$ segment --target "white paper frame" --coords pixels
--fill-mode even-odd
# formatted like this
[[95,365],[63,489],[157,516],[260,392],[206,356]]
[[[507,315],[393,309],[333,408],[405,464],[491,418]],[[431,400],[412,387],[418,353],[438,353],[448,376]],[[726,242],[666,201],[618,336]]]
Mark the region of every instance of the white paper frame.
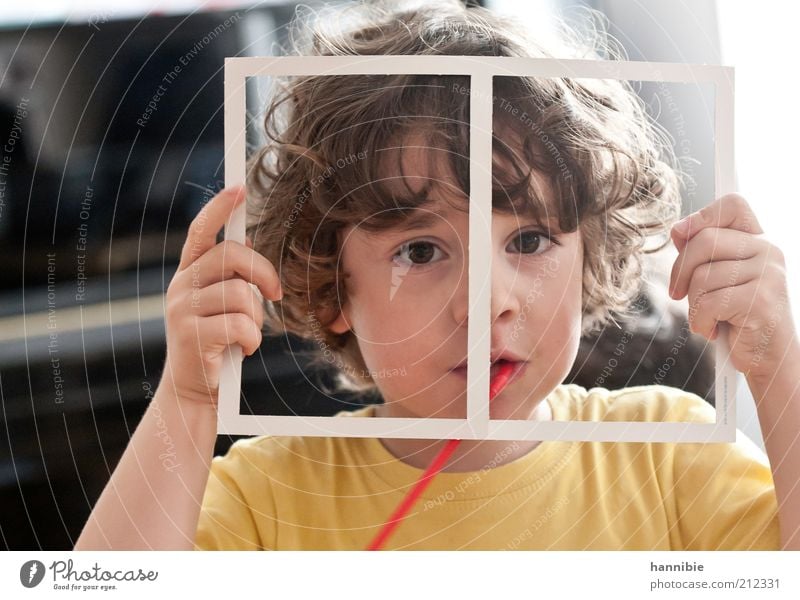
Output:
[[[632,61],[448,56],[236,57],[225,60],[225,186],[245,183],[246,155],[246,77],[261,76],[433,74],[470,76],[470,245],[489,246],[491,237],[492,76],[519,76],[592,78],[681,83],[712,83],[715,87],[715,197],[734,191],[734,132],[733,128],[734,72],[733,67]],[[220,379],[218,414],[219,434],[460,439],[662,442],[734,442],[736,431],[735,403],[737,376],[729,360],[729,350],[720,334],[715,346],[716,423],[708,423],[491,420],[488,413],[489,369],[468,369],[467,415],[466,419],[412,418],[355,418],[240,414],[241,372],[241,347],[234,345],[225,352]],[[470,252],[469,268],[468,363],[487,365],[490,361],[490,286],[481,285],[491,277],[490,253]],[[238,207],[225,230],[225,238],[245,242],[245,208]]]

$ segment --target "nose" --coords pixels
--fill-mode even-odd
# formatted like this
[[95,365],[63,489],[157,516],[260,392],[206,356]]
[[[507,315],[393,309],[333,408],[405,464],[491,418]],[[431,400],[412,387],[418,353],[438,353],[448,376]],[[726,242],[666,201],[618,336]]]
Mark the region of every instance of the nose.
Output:
[[492,330],[500,329],[513,323],[521,308],[515,289],[520,284],[514,285],[520,275],[517,267],[511,262],[494,257],[492,263],[491,316]]
[[[491,313],[491,324],[493,332],[493,338],[498,337],[502,340],[508,336],[501,330],[505,327],[511,327],[521,310],[519,299],[515,293],[515,282],[519,275],[518,270],[512,262],[496,257],[492,260]],[[458,326],[467,327],[469,306],[468,300],[469,280],[467,275],[468,267],[465,263],[451,306],[453,318]]]
[[458,276],[458,280],[451,303],[452,317],[457,327],[466,328],[468,321],[469,303],[468,296],[469,290],[468,263],[466,260],[462,267],[461,272]]

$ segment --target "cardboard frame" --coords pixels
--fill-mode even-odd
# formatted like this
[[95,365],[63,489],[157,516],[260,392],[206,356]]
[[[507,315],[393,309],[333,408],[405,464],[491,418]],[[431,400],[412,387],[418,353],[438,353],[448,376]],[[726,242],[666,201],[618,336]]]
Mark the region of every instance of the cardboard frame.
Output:
[[[225,187],[245,183],[246,147],[246,77],[259,76],[435,74],[470,76],[470,245],[475,247],[491,243],[491,170],[484,166],[491,165],[492,99],[493,76],[520,76],[612,79],[683,83],[714,83],[715,90],[715,197],[734,191],[733,107],[734,75],[733,67],[650,62],[496,57],[438,56],[389,56],[257,57],[227,58],[225,62]],[[226,351],[220,378],[218,413],[218,434],[459,439],[662,442],[734,442],[736,431],[735,404],[737,376],[729,360],[729,349],[720,336],[715,344],[716,423],[660,422],[628,422],[491,420],[488,412],[489,370],[468,370],[467,413],[466,419],[354,418],[260,415],[240,415],[241,367],[241,347],[234,345]],[[490,355],[490,287],[481,284],[491,278],[491,258],[487,253],[471,252],[469,267],[468,351],[470,364],[488,364]],[[245,206],[238,207],[225,230],[225,238],[245,242]]]

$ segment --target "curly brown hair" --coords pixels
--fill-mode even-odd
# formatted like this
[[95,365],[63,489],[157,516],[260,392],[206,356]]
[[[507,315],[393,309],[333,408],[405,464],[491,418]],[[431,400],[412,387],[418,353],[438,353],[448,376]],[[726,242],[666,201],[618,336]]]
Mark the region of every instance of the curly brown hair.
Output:
[[[341,271],[339,232],[354,223],[373,232],[397,225],[428,201],[428,190],[398,189],[397,178],[386,178],[387,161],[401,153],[388,151],[410,134],[423,135],[429,147],[441,148],[465,198],[469,195],[469,94],[454,92],[469,88],[468,78],[457,76],[403,75],[318,76],[285,78],[267,108],[264,124],[268,142],[248,159],[248,234],[257,250],[277,267],[285,295],[280,302],[267,302],[265,327],[273,334],[288,332],[317,342],[310,357],[319,364],[339,367],[339,388],[363,391],[376,389],[352,331],[337,335],[328,329],[346,300],[346,273]],[[584,242],[583,333],[597,329],[628,307],[639,290],[642,254],[662,248],[668,241],[668,229],[680,213],[681,172],[667,136],[649,116],[628,81],[555,78],[494,77],[493,210],[527,214],[538,220],[549,212],[564,233],[580,229]],[[333,19],[298,17],[294,26],[311,34],[303,39],[293,34],[291,53],[305,55],[443,55],[540,57],[618,59],[624,56],[594,26],[599,14],[589,11],[593,34],[585,35],[561,22],[562,47],[544,48],[508,19],[481,8],[466,8],[457,1],[439,1],[408,9],[373,4],[346,8],[333,31],[322,28]],[[546,205],[537,190],[534,172],[545,177],[553,193],[554,205]],[[648,247],[647,243],[655,235],[657,243]]]

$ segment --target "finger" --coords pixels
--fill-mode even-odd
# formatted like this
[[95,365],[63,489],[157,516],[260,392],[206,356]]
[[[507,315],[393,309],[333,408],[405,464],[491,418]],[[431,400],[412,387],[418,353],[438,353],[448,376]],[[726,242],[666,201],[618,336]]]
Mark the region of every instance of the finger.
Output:
[[192,286],[200,288],[206,287],[214,283],[238,276],[257,286],[263,296],[271,300],[279,300],[282,296],[282,290],[277,272],[271,262],[262,255],[237,242],[226,240],[217,244],[195,261],[190,271],[192,278]]
[[709,227],[728,228],[746,233],[757,234],[764,233],[753,211],[742,196],[734,193],[726,195],[698,211],[692,213],[674,225],[671,231],[671,236],[676,247],[680,251],[688,241],[705,228]]
[[260,329],[250,316],[239,313],[225,313],[198,319],[198,332],[197,337],[202,351],[216,353],[220,352],[226,347],[233,344],[239,344],[246,355],[251,355],[261,346],[262,334]]
[[765,249],[766,242],[763,238],[731,229],[713,228],[705,228],[694,236],[679,253],[674,263],[671,271],[669,288],[671,298],[680,299],[687,293],[688,285],[694,271],[699,265],[715,261],[734,260],[745,260],[751,258]]
[[758,279],[746,283],[737,286],[727,287],[700,295],[690,307],[689,316],[690,330],[700,334],[709,339],[714,339],[718,322],[728,322],[737,327],[742,327],[748,312],[752,306],[758,290]]
[[197,293],[192,295],[192,304],[196,314],[203,317],[227,313],[242,313],[253,319],[260,330],[263,326],[264,320],[264,310],[262,302],[262,298],[248,282],[239,278],[234,278],[218,282],[201,289]]
[[[688,287],[687,296],[690,307],[695,305],[699,297],[704,294],[727,288],[731,289],[758,279],[764,274],[765,262],[757,257],[741,261],[717,261],[700,265],[695,269]],[[723,295],[723,302],[731,300]]]
[[210,200],[200,211],[192,221],[189,227],[186,240],[182,249],[181,258],[178,269],[185,269],[199,257],[211,248],[216,245],[216,238],[217,234],[227,221],[235,209],[244,199],[246,195],[244,186],[236,186],[224,189]]

